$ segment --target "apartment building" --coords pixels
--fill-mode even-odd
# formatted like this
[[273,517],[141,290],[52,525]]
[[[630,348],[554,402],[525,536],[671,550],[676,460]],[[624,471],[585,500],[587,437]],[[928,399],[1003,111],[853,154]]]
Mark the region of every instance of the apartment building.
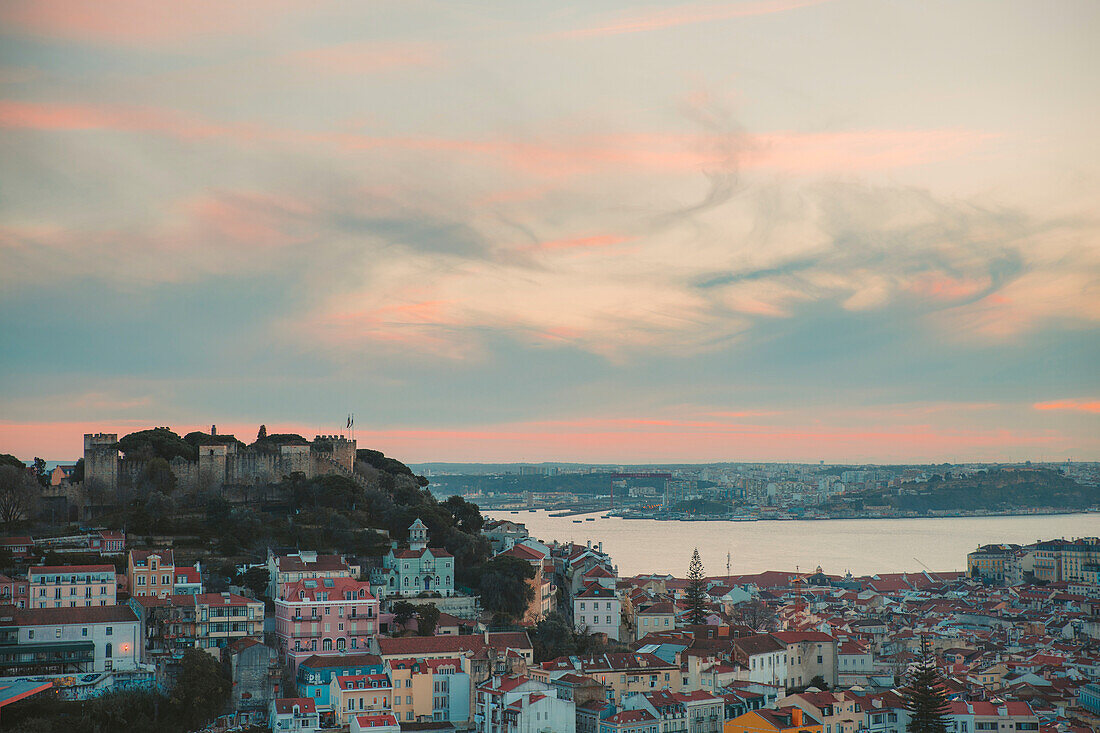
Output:
[[785,645],[787,653],[787,678],[786,687],[801,687],[809,684],[815,677],[820,676],[830,688],[836,687],[838,679],[838,646],[837,639],[822,632],[804,632],[786,631],[773,633],[772,636]]
[[268,595],[272,598],[284,597],[284,588],[288,584],[304,580],[335,579],[340,578],[355,579],[359,577],[360,570],[359,566],[350,564],[342,555],[320,555],[314,551],[301,551],[297,553],[283,556],[272,554],[269,549],[267,565],[270,577],[268,591]]
[[31,608],[54,608],[100,606],[112,606],[116,604],[117,590],[115,570],[113,564],[93,565],[40,566],[28,569],[28,581],[29,603]]
[[348,726],[352,717],[364,714],[386,714],[391,712],[393,688],[388,675],[384,674],[340,675],[333,677],[330,685],[329,698],[339,726]]
[[127,582],[131,596],[150,596],[165,598],[174,594],[175,580],[175,561],[173,549],[165,550],[131,550],[128,555]]
[[615,591],[593,580],[582,592],[575,596],[573,603],[574,611],[574,622],[576,630],[604,634],[610,639],[618,640],[621,623],[621,602]]
[[0,668],[5,676],[44,675],[70,675],[95,672],[130,671],[138,669],[142,651],[141,620],[130,607],[114,605],[29,609],[10,609],[0,613]]
[[343,577],[295,580],[283,586],[283,595],[275,599],[275,633],[281,648],[295,663],[315,654],[334,654],[374,651],[374,640],[378,630],[379,602],[370,592],[370,583]]

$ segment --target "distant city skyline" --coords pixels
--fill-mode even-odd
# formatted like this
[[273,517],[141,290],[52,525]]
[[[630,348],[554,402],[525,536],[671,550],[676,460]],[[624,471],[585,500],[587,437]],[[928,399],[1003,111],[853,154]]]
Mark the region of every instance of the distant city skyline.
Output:
[[359,443],[404,461],[654,463],[745,461],[888,463],[1100,459],[1100,141],[1097,136],[1100,5],[1090,1],[877,3],[870,0],[749,0],[734,2],[477,3],[172,3],[107,0],[92,7],[13,0],[0,10],[0,452],[62,460],[79,458],[83,433],[169,426],[181,433],[211,426],[251,442],[261,422],[272,432],[337,432],[354,411]]

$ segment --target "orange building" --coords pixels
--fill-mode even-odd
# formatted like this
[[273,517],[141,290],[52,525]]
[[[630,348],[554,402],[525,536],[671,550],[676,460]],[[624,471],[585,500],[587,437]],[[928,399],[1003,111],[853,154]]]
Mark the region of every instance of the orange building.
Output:
[[127,577],[128,587],[131,596],[151,596],[159,598],[165,598],[174,593],[175,575],[174,553],[171,549],[159,551],[131,550],[128,557]]
[[761,709],[748,712],[725,723],[723,733],[822,733],[822,724],[811,717],[798,707],[782,707],[777,709]]

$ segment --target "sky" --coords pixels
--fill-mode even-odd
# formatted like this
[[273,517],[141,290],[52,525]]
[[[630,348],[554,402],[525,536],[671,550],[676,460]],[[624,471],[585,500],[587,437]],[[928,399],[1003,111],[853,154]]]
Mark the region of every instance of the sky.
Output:
[[406,461],[566,461],[628,463],[735,461],[907,462],[1100,459],[1100,33],[1100,4],[1093,2],[790,0],[584,2],[203,0],[3,1],[0,17],[0,452],[59,460],[79,457],[84,433],[168,425],[181,432],[216,425],[249,441],[259,426],[311,435],[344,431],[353,412],[357,442]]

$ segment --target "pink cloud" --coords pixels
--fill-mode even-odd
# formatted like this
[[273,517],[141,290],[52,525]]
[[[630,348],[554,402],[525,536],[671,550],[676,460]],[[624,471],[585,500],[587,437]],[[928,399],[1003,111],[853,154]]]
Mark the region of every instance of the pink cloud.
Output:
[[[792,460],[931,462],[955,459],[994,461],[1022,451],[1042,451],[1048,456],[1098,448],[1095,440],[1084,446],[1056,431],[1029,432],[1001,429],[937,429],[924,425],[862,428],[743,425],[702,420],[663,418],[646,419],[591,417],[464,427],[425,428],[388,426],[355,432],[360,445],[375,448],[404,461],[451,460],[572,460],[594,462],[648,462]],[[72,459],[81,456],[83,432],[128,432],[166,423],[155,415],[149,419],[118,420],[105,424],[70,422],[38,423],[0,422],[0,444],[4,451],[28,459],[38,454],[52,460]],[[253,423],[217,421],[220,433],[231,433],[249,442],[261,421],[266,422],[270,432],[295,432],[310,438],[318,430],[337,433],[340,428],[258,420]],[[209,430],[209,424],[172,426],[181,435],[192,430]]]
[[125,132],[149,132],[190,139],[248,135],[249,127],[220,125],[193,119],[172,111],[159,109],[28,102],[12,100],[0,100],[0,127],[52,131],[73,131],[106,130]]
[[316,72],[331,74],[372,74],[388,72],[399,69],[420,68],[439,65],[442,60],[440,47],[425,43],[365,43],[355,42],[291,53],[286,59],[287,63]]
[[1034,403],[1033,408],[1042,411],[1071,411],[1091,413],[1100,413],[1100,401],[1090,400],[1084,400],[1069,399],[1055,401]]
[[[187,140],[230,138],[239,142],[276,142],[282,144],[331,146],[343,150],[372,150],[456,155],[495,160],[515,170],[543,177],[564,177],[609,172],[649,171],[664,173],[722,169],[731,166],[728,136],[677,133],[629,133],[537,140],[378,136],[339,132],[309,132],[243,123],[221,123],[202,120],[172,110],[0,100],[0,127],[54,131],[106,130],[159,134]],[[825,133],[801,133],[785,131],[748,135],[742,148],[746,151],[736,165],[749,168],[776,169],[794,173],[845,173],[919,165],[960,154],[994,137],[987,133],[955,129],[924,130],[859,130]]]
[[745,2],[699,3],[682,5],[664,10],[640,14],[622,15],[601,25],[567,31],[554,35],[558,37],[575,38],[626,34],[658,30],[681,26],[772,14],[820,4],[827,0],[763,0],[755,2]]
[[908,287],[910,291],[919,296],[933,300],[948,301],[962,300],[976,295],[989,287],[989,278],[978,279],[966,278],[955,278],[939,273],[929,273],[918,277],[909,283]]
[[238,0],[234,2],[215,0],[180,0],[164,3],[141,0],[99,0],[92,2],[77,0],[8,0],[0,5],[0,24],[10,32],[31,36],[92,43],[118,44],[155,48],[184,41],[215,36],[230,36],[266,27],[290,10],[309,7],[306,3],[290,0]]

